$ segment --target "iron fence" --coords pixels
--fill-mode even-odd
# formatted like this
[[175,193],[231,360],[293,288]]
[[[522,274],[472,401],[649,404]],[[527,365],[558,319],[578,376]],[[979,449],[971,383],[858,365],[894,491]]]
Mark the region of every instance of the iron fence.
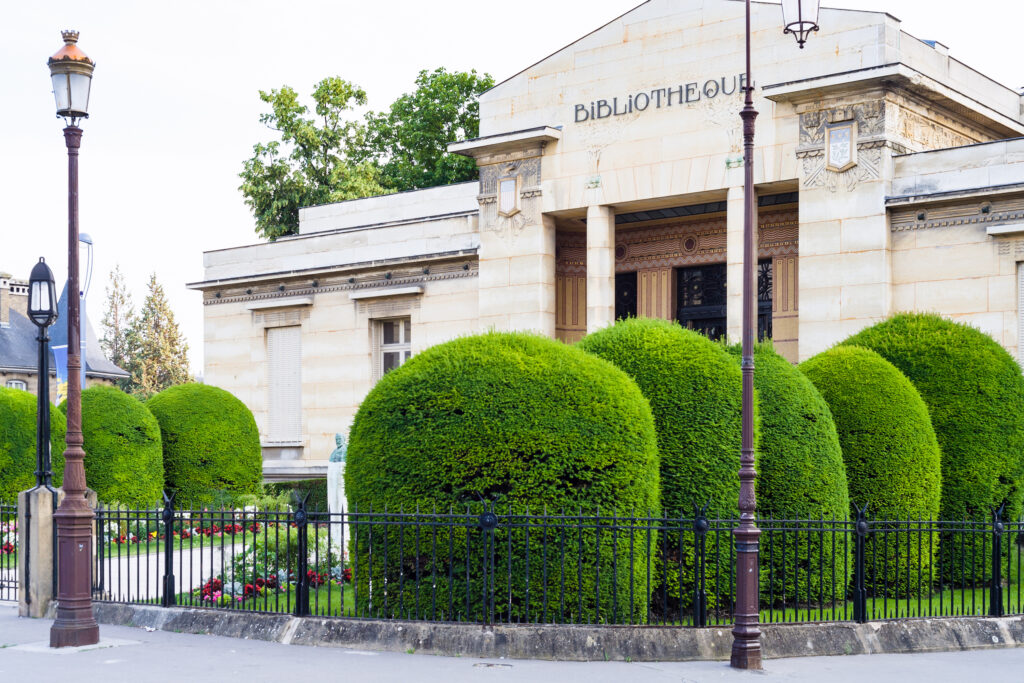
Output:
[[17,601],[19,583],[18,578],[18,514],[16,505],[0,503],[0,601]]
[[[349,618],[430,620],[443,622],[700,626],[731,625],[735,594],[733,520],[708,519],[698,510],[684,517],[471,506],[457,510],[354,510],[339,514],[305,510],[303,505],[277,510],[176,510],[168,500],[163,510],[100,509],[96,518],[97,549],[93,580],[95,600]],[[1020,548],[1024,524],[1003,522],[998,512],[986,520],[951,522],[872,519],[863,510],[854,520],[809,520],[761,519],[760,599],[763,623],[796,623],[1024,613]]]

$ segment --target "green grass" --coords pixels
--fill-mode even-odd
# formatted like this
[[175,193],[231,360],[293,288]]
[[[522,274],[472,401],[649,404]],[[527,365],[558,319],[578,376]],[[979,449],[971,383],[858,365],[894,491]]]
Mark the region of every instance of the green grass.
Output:
[[[119,544],[111,542],[104,545],[104,551],[106,559],[162,552],[165,547],[165,539],[144,539],[139,543],[127,543]],[[207,548],[219,549],[222,545],[226,549],[242,543],[243,538],[242,534],[238,534],[236,539],[230,536],[209,538],[204,536],[196,536],[182,540],[177,538],[173,539],[173,551]],[[244,538],[248,542],[252,542],[253,534],[247,533]]]
[[[329,589],[326,585],[310,590],[310,612],[312,616],[353,616],[355,608],[352,584],[344,584],[344,600],[342,604],[342,586],[333,583]],[[284,613],[294,612],[296,602],[294,586],[289,586],[287,590],[269,592],[254,599],[248,599],[228,605],[221,606],[221,609],[232,609]],[[177,596],[178,606],[208,607],[210,603],[204,603],[193,593],[182,593]]]
[[[936,592],[930,596],[925,595],[899,599],[876,597],[869,597],[867,601],[867,615],[869,620],[897,619],[901,618],[955,616],[987,616],[989,607],[990,593],[988,588],[970,589],[947,589]],[[834,611],[831,602],[823,608],[791,608],[761,609],[760,616],[762,623],[789,622],[807,622],[853,620],[853,601],[836,600]],[[1008,614],[1020,613],[1024,608],[1024,595],[1016,583],[1003,588],[1003,600],[1004,612]]]

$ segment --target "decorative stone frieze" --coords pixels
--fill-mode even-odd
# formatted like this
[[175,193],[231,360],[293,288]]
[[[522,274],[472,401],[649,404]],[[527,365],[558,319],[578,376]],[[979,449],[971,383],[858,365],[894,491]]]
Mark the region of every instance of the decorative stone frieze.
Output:
[[1024,221],[1024,196],[1010,198],[978,201],[972,201],[892,209],[891,214],[890,227],[893,232],[971,225],[996,226]]
[[358,273],[320,274],[310,276],[299,281],[292,278],[255,285],[245,284],[204,291],[204,306],[238,302],[283,300],[297,296],[328,292],[360,290],[408,285],[478,276],[479,270],[476,258],[466,254],[465,258],[447,262],[400,266],[385,269],[379,268]]

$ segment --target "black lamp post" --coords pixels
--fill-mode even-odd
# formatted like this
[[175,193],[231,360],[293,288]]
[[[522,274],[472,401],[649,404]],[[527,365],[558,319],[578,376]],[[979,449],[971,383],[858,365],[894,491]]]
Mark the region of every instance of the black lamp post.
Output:
[[56,619],[50,631],[50,647],[93,645],[99,641],[99,629],[93,614],[91,598],[92,525],[93,513],[85,498],[86,484],[81,416],[81,376],[79,268],[78,181],[78,155],[82,132],[77,123],[88,116],[88,104],[94,64],[76,44],[80,35],[75,31],[63,31],[64,46],[48,60],[56,103],[57,116],[65,119],[64,135],[68,152],[68,345],[67,447],[64,453],[65,465],[63,480],[64,498],[54,516],[57,528],[58,586],[58,603]]
[[[756,267],[757,259],[756,202],[753,179],[753,157],[756,111],[753,105],[753,82],[751,72],[751,13],[750,0],[746,0],[746,73],[745,104],[740,114],[743,124],[744,154],[744,235],[742,343],[742,433],[739,478],[740,482],[739,501],[740,521],[734,532],[737,553],[736,566],[736,596],[731,667],[745,669],[762,669],[761,634],[759,627],[758,563],[760,530],[756,526],[755,461],[753,438],[754,434],[754,360],[753,356],[757,315]],[[793,33],[802,49],[809,33],[817,30],[818,0],[783,0],[784,33]]]
[[42,257],[31,271],[29,285],[28,316],[38,328],[37,340],[38,344],[37,423],[36,454],[37,462],[36,475],[36,487],[49,487],[52,479],[50,445],[50,421],[48,328],[56,321],[58,313],[56,295],[52,271]]

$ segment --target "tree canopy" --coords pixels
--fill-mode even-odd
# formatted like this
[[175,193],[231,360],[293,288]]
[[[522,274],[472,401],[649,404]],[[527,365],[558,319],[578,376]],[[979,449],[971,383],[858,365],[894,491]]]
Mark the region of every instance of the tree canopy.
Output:
[[415,91],[402,95],[385,112],[368,112],[363,120],[354,117],[356,110],[367,105],[367,93],[360,87],[335,75],[318,82],[312,94],[313,107],[301,103],[298,92],[287,85],[268,91],[260,91],[260,99],[271,108],[259,120],[277,134],[278,139],[254,144],[253,156],[244,162],[239,188],[256,221],[255,231],[269,240],[298,232],[299,208],[315,205],[476,179],[476,164],[470,159],[447,153],[447,143],[477,136],[479,127],[478,95],[493,85],[491,76],[468,72],[451,72],[442,68],[418,73]]
[[401,191],[469,181],[477,178],[477,168],[474,159],[447,153],[447,143],[477,137],[479,133],[479,95],[493,85],[493,80],[488,74],[478,75],[475,70],[468,72],[449,72],[442,67],[430,72],[422,69],[416,79],[416,90],[399,97],[386,112],[368,114],[367,151],[380,170],[381,183],[389,190]]

